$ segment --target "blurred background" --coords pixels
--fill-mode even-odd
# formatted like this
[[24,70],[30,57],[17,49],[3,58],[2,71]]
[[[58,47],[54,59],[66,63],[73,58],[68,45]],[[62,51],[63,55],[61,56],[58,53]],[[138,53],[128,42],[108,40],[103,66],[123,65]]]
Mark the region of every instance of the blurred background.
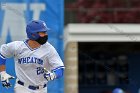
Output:
[[[58,0],[60,1],[52,0],[0,0],[0,45],[13,41],[19,40],[23,40],[27,39],[25,30],[27,22],[33,19],[37,19],[44,20],[49,28],[52,30],[48,32],[49,38],[49,42],[55,47],[63,61],[65,65],[65,74],[63,78],[49,82],[48,87],[48,93],[140,93],[140,73],[139,75],[140,67],[140,24],[140,0]],[[9,74],[15,75],[13,58],[8,59],[6,64],[7,68],[6,69]],[[13,85],[12,88],[8,89],[3,88],[0,83],[0,93],[14,93],[13,88],[16,80],[11,81]]]
[[[139,78],[140,78],[139,72],[140,60],[139,58],[140,54],[140,42],[139,44],[140,38],[140,24],[139,26],[140,20],[140,0],[65,0],[65,17],[64,26],[65,26],[64,33],[64,38],[65,60],[66,71],[65,74],[65,93],[139,93],[140,82]],[[117,91],[114,89],[119,88]],[[121,90],[122,88],[123,92]]]

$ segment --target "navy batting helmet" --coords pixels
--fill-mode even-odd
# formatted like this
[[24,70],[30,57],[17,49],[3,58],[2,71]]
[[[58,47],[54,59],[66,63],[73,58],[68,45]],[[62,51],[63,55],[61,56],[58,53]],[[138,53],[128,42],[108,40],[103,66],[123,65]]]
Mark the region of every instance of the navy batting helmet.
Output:
[[44,21],[40,20],[33,20],[31,21],[27,24],[26,29],[27,37],[32,40],[36,40],[40,37],[39,36],[38,32],[47,32],[49,29],[46,25]]

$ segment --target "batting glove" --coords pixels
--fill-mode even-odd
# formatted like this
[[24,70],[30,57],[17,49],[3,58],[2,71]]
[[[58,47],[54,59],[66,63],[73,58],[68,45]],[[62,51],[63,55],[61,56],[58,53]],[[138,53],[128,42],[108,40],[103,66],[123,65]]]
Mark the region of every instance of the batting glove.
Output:
[[2,71],[1,73],[0,71],[1,78],[2,86],[8,88],[12,86],[9,82],[9,79],[13,79],[16,78],[8,74],[4,71]]
[[44,69],[45,74],[44,72],[44,78],[48,81],[54,80],[56,77],[55,73],[53,73],[49,71],[45,68]]

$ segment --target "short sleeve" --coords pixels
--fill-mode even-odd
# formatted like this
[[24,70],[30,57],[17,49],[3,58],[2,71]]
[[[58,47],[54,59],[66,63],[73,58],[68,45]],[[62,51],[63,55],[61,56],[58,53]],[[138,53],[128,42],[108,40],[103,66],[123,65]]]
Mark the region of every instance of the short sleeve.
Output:
[[10,42],[12,43],[9,43],[1,45],[0,50],[1,55],[2,55],[7,58],[9,58],[13,56],[14,56],[15,52],[15,42]]
[[51,66],[51,70],[59,69],[60,68],[64,68],[64,65],[59,55],[53,46],[50,48],[50,51],[49,58],[48,58],[50,66]]

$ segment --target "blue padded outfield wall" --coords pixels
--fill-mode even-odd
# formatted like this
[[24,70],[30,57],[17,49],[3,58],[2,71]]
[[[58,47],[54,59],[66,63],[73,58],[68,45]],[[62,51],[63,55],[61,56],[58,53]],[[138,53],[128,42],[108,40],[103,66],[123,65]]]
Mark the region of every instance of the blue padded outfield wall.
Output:
[[[64,2],[63,0],[22,0],[0,0],[0,45],[13,41],[18,40],[23,40],[27,38],[26,36],[26,32],[25,31],[27,22],[33,19],[40,19],[45,21],[48,26],[48,27],[52,30],[48,32],[49,38],[49,42],[55,47],[63,61],[63,42],[62,38],[63,30],[63,22]],[[49,82],[48,87],[48,93],[63,93],[64,91],[63,80],[65,79],[63,78]],[[15,76],[14,63],[14,62],[13,58],[11,58],[7,60],[6,67],[7,67],[6,69],[8,73]],[[14,93],[13,89],[14,83],[15,85],[15,80],[11,80],[13,87],[8,89],[2,87],[0,82],[0,93]]]

